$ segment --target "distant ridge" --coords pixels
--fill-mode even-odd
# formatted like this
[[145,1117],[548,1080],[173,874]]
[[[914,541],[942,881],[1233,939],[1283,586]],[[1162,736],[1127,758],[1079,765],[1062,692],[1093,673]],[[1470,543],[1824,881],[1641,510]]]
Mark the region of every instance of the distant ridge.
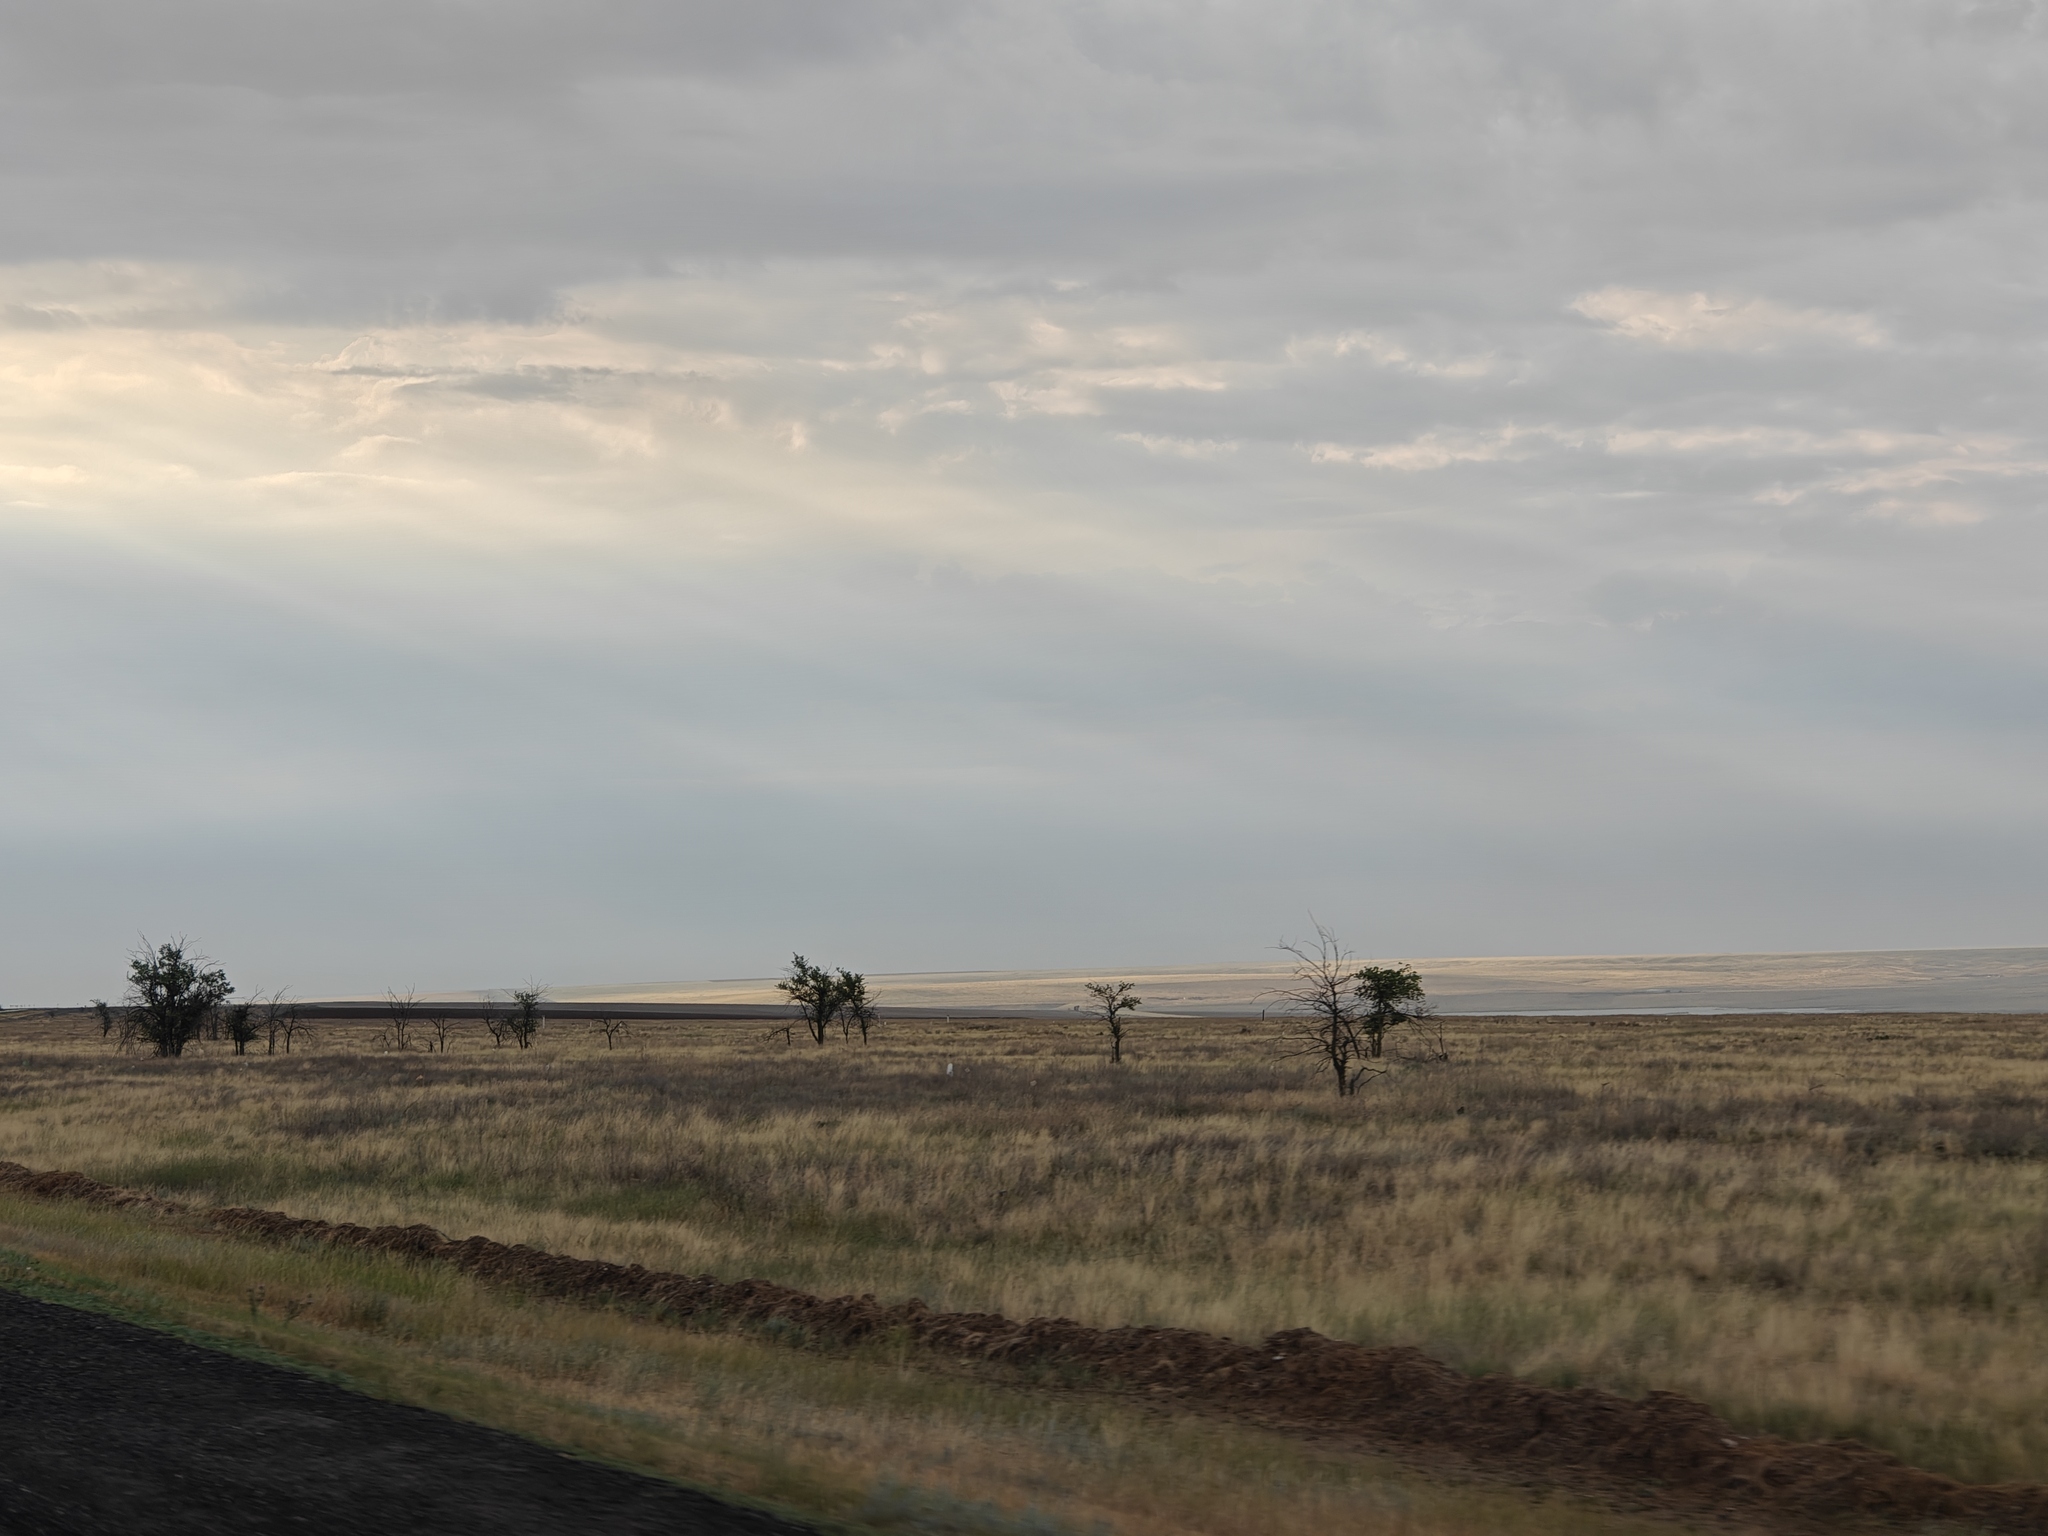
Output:
[[[2048,947],[1704,955],[1412,958],[1435,1005],[1445,1013],[1998,1012],[2048,1012]],[[1048,1013],[1074,1011],[1083,1001],[1082,982],[1105,978],[1135,981],[1150,1014],[1211,1015],[1257,1012],[1284,980],[1288,967],[1267,961],[1219,965],[870,975],[870,984],[883,1007]],[[559,1002],[770,1005],[782,1002],[771,977],[707,981],[558,987],[550,995]],[[443,1002],[483,998],[486,993],[437,994]]]

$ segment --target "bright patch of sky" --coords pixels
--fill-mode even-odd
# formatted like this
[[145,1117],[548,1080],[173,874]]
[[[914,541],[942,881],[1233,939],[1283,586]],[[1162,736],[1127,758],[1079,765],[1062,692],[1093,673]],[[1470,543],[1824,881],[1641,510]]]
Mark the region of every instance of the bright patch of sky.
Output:
[[2042,604],[2048,16],[2038,4],[945,4],[884,0],[687,4],[74,0],[0,21],[0,687],[5,1002],[111,994],[135,935],[189,934],[250,984],[349,991],[766,974],[793,949],[874,971],[1254,960],[1316,916],[1381,956],[2038,944],[2048,877],[2048,605]]

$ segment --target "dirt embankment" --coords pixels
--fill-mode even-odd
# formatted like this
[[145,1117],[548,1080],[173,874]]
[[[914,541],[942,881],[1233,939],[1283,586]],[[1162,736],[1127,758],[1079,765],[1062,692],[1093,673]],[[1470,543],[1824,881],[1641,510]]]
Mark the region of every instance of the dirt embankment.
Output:
[[1204,1408],[1317,1431],[1365,1433],[1385,1441],[1449,1449],[1491,1466],[1641,1485],[1676,1503],[1807,1517],[1872,1516],[1902,1521],[1959,1520],[2006,1533],[2048,1533],[2048,1485],[1966,1485],[1853,1442],[1805,1443],[1738,1433],[1703,1404],[1675,1393],[1653,1392],[1640,1401],[1589,1388],[1559,1390],[1503,1376],[1468,1377],[1410,1347],[1360,1347],[1301,1329],[1274,1334],[1255,1346],[1185,1329],[1091,1327],[1068,1319],[935,1312],[917,1299],[887,1305],[865,1295],[825,1298],[757,1279],[728,1282],[555,1255],[478,1236],[456,1241],[427,1226],[363,1228],[247,1208],[195,1208],[63,1172],[39,1173],[0,1162],[0,1189],[37,1197],[152,1209],[238,1236],[333,1244],[451,1265],[466,1273],[536,1294],[586,1302],[632,1304],[669,1319],[790,1322],[816,1337],[848,1343],[894,1333],[938,1354],[1021,1366],[1064,1366]]

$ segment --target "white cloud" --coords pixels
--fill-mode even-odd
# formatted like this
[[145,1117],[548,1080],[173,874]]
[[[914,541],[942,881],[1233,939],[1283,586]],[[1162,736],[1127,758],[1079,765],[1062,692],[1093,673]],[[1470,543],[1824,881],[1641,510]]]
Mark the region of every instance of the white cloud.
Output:
[[1976,477],[2006,479],[2048,477],[2048,460],[1977,455],[1952,452],[1916,459],[1900,464],[1837,477],[1824,482],[1827,489],[1846,494],[1877,490],[1921,489],[1932,485],[1959,484]]
[[225,267],[204,267],[154,261],[103,260],[95,261],[46,261],[0,266],[0,310],[13,326],[31,329],[62,329],[85,325],[144,326],[186,326],[221,313],[248,295],[248,279]]
[[1949,441],[1939,435],[1876,431],[1818,432],[1810,429],[1747,425],[1674,428],[1615,428],[1602,436],[1603,446],[1615,454],[1725,455],[1747,457],[1784,456],[1884,456],[1945,446]]
[[1134,432],[1116,433],[1117,440],[1136,444],[1152,455],[1199,460],[1210,460],[1224,454],[1235,453],[1242,445],[1235,440],[1197,439]]
[[1097,368],[1049,369],[1019,378],[994,380],[989,385],[1010,415],[1031,414],[1072,416],[1104,414],[1103,391],[1179,391],[1218,392],[1229,388],[1223,365],[1195,363],[1123,368]]
[[1625,337],[1676,350],[1769,351],[1798,343],[1819,343],[1867,348],[1883,347],[1888,339],[1884,329],[1868,315],[1813,308],[1792,308],[1759,298],[1741,298],[1611,287],[1582,295],[1571,304],[1571,310]]
[[1286,357],[1297,364],[1312,360],[1362,357],[1381,366],[1425,377],[1453,380],[1471,380],[1491,377],[1503,371],[1501,360],[1494,354],[1439,359],[1418,356],[1405,345],[1372,331],[1350,330],[1291,339],[1286,347]]
[[1311,461],[1417,473],[1468,463],[1486,463],[1526,458],[1548,447],[1574,447],[1584,440],[1583,434],[1552,426],[1509,425],[1482,431],[1432,431],[1402,442],[1366,447],[1327,442],[1314,445],[1308,450]]

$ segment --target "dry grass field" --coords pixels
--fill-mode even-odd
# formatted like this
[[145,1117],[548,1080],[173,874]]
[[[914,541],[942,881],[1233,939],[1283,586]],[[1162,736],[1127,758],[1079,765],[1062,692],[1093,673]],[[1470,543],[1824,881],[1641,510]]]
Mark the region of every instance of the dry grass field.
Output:
[[[1852,1436],[1970,1481],[2048,1478],[2048,1029],[2040,1018],[1915,1016],[1448,1020],[1449,1063],[1404,1065],[1348,1101],[1271,1052],[1257,1020],[1139,1020],[1120,1069],[1082,1022],[887,1023],[873,1044],[786,1045],[757,1024],[644,1024],[612,1049],[580,1027],[551,1024],[532,1051],[493,1048],[474,1027],[445,1053],[382,1051],[370,1027],[326,1027],[291,1056],[233,1058],[222,1045],[169,1063],[114,1052],[76,1015],[0,1023],[0,1157],[211,1204],[252,1204],[358,1223],[409,1222],[664,1269],[758,1276],[817,1291],[920,1295],[938,1307],[1184,1325],[1245,1337],[1299,1324],[1365,1343],[1414,1343],[1460,1366],[1635,1392],[1661,1386],[1700,1397],[1740,1424],[1802,1437]],[[1373,1509],[1384,1529],[1456,1530],[1501,1520],[1466,1502],[1438,1507],[1395,1471],[1219,1428],[1163,1427],[1116,1403],[991,1396],[992,1387],[774,1350],[772,1339],[693,1335],[565,1308],[522,1308],[451,1276],[353,1275],[370,1260],[141,1242],[133,1217],[7,1204],[0,1242],[69,1280],[158,1296],[188,1316],[234,1317],[251,1285],[312,1298],[289,1323],[265,1302],[248,1319],[284,1353],[333,1352],[360,1374],[482,1370],[575,1444],[574,1422],[639,1423],[717,1422],[728,1465],[683,1470],[849,1515],[853,1470],[890,1475],[1052,1509],[1076,1529],[1257,1531],[1326,1511]],[[391,1338],[414,1349],[410,1364],[377,1352]],[[660,1381],[698,1382],[673,1402]],[[1508,1529],[1548,1520],[1521,1508]]]

